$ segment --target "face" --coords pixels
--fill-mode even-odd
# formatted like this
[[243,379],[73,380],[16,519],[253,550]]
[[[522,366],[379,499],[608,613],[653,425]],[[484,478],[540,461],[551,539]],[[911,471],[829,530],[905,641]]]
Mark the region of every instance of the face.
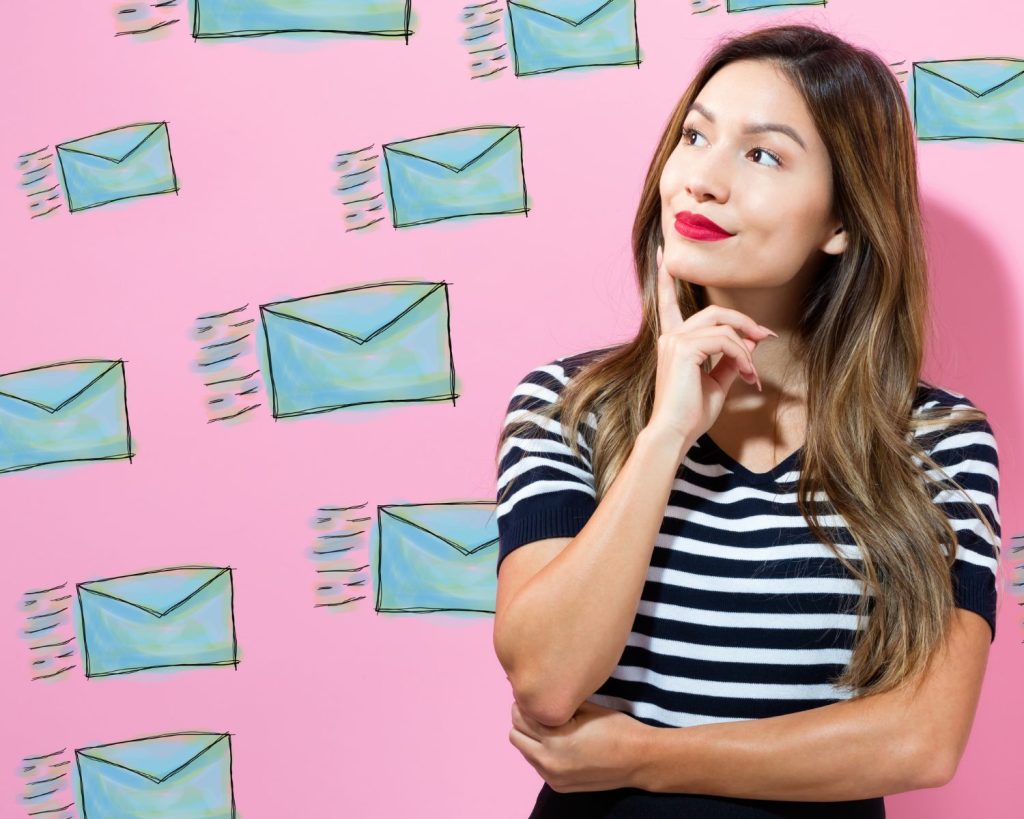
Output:
[[[751,309],[752,289],[796,286],[819,268],[825,254],[845,250],[846,232],[835,232],[841,223],[832,216],[832,177],[828,153],[817,132],[801,95],[780,72],[765,60],[742,60],[725,65],[703,87],[685,118],[679,139],[659,179],[665,261],[671,275],[706,287],[710,302]],[[675,216],[683,211],[709,218],[732,236],[712,242],[680,233]],[[756,293],[763,308],[750,314],[785,320],[770,304],[768,289]],[[788,129],[745,133],[749,127],[768,123]]]

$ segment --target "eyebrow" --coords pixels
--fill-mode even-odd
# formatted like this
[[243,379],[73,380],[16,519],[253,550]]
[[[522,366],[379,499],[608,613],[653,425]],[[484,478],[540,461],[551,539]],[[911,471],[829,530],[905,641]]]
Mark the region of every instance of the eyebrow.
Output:
[[[747,134],[775,131],[788,136],[800,145],[802,149],[807,150],[806,145],[796,130],[785,124],[766,122],[768,123],[750,123],[745,126],[742,133]],[[687,109],[683,116],[688,115],[690,110],[696,110],[711,122],[715,122],[715,116],[699,102],[693,102]]]

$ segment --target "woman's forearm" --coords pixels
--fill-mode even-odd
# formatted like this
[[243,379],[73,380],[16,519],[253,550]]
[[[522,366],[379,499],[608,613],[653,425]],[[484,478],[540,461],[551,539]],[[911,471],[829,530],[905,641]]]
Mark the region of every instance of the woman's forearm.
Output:
[[774,717],[677,728],[649,728],[641,750],[637,787],[653,791],[715,795],[757,799],[812,801],[837,801],[862,799],[941,785],[940,755],[932,754],[908,723],[905,704],[885,693]]
[[536,719],[548,725],[562,724],[608,678],[619,660],[630,633],[671,488],[680,462],[692,443],[649,427],[638,435],[631,453],[581,532],[519,591],[504,613],[495,645],[521,708]]

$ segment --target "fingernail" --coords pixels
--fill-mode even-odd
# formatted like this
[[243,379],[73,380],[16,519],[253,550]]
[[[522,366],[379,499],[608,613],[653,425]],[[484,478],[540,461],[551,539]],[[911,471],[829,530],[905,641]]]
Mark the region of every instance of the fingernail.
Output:
[[761,329],[768,333],[772,336],[778,338],[778,334],[772,331],[768,328],[763,326],[764,325],[758,325]]

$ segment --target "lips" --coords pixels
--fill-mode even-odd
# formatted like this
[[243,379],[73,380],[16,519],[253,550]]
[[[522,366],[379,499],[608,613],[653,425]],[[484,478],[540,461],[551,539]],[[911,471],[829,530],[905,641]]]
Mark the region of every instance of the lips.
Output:
[[686,235],[690,235],[696,238],[727,238],[733,235],[710,219],[700,214],[687,211],[681,211],[675,215],[677,230]]
[[728,236],[733,234],[716,222],[714,222],[706,216],[702,216],[698,213],[692,213],[689,211],[680,211],[676,216],[676,221],[689,225],[692,227],[698,227]]

